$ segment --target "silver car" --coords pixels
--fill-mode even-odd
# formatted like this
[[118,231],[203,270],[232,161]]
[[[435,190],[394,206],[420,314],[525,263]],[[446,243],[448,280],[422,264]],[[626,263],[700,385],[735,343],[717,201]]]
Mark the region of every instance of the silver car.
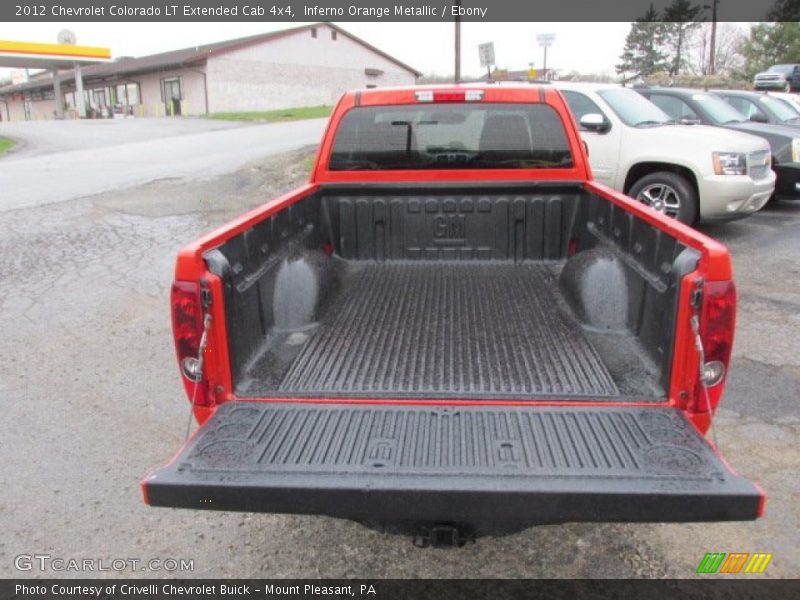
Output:
[[762,208],[774,193],[775,175],[771,168],[770,146],[766,140],[749,134],[701,125],[681,125],[658,107],[633,90],[613,84],[590,84],[558,82],[556,86],[564,96],[579,126],[589,151],[589,159],[594,176],[599,181],[685,223],[723,221],[746,217]]

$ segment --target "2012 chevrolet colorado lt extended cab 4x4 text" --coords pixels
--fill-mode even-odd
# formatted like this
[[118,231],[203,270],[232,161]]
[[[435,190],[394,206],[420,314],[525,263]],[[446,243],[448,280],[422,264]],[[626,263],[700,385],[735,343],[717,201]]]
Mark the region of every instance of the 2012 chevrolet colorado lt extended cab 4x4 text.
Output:
[[190,244],[179,253],[172,293],[174,334],[182,380],[200,426],[170,463],[144,477],[144,500],[153,506],[329,515],[438,544],[458,543],[475,536],[516,531],[532,525],[572,521],[690,521],[755,519],[763,512],[764,494],[757,485],[737,475],[704,435],[722,395],[732,344],[736,300],[730,258],[725,246],[593,180],[575,120],[557,89],[524,84],[514,87],[472,86],[362,90],[345,94],[333,111],[308,183]]

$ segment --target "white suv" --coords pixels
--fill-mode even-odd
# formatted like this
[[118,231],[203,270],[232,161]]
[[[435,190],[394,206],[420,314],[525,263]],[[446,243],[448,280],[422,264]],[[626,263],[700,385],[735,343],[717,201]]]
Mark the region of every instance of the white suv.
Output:
[[633,90],[612,84],[587,84],[560,82],[555,85],[563,94],[578,123],[589,151],[590,164],[596,180],[650,205],[654,209],[687,223],[731,220],[748,216],[763,207],[775,191],[775,174],[770,168],[771,154],[768,142],[762,138],[739,132],[701,125],[687,126],[675,123],[660,109]]

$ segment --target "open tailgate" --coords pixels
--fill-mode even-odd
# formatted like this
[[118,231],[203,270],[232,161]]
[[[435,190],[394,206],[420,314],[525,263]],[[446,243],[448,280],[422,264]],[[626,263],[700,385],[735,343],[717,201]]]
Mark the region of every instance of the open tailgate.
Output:
[[238,402],[222,404],[170,464],[151,473],[142,484],[147,502],[155,506],[263,512],[319,514],[369,521],[481,522],[531,524],[570,521],[687,521],[756,519],[763,508],[763,494],[755,484],[735,474],[678,410],[665,407],[488,407]]

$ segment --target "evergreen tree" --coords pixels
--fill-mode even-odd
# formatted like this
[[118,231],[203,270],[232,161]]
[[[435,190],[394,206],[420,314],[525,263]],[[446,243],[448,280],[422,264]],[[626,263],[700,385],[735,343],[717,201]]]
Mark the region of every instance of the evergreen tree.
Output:
[[800,22],[761,23],[752,27],[749,37],[743,45],[742,52],[745,58],[745,75],[750,77],[756,73],[764,70],[771,65],[783,63],[796,63],[800,54]]
[[672,4],[665,8],[663,15],[664,27],[664,42],[671,56],[669,71],[670,75],[675,76],[679,74],[685,63],[684,51],[687,38],[689,33],[700,25],[703,19],[703,8],[697,4],[692,4],[690,0],[673,0]]
[[651,3],[647,13],[631,24],[631,28],[626,38],[624,49],[620,57],[620,63],[615,67],[618,74],[630,74],[629,79],[641,76],[645,76],[668,69],[667,54],[662,50],[665,39],[665,27],[658,14]]
[[772,21],[800,21],[800,0],[776,0],[776,2],[768,13],[767,20]]

